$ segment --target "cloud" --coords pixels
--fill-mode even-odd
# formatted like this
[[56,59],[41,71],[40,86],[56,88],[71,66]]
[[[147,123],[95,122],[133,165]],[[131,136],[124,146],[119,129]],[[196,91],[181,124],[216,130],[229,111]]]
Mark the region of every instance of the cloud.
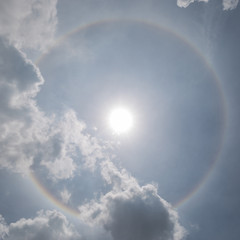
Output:
[[208,0],[177,0],[177,4],[179,7],[183,7],[186,8],[187,7],[192,3],[196,1],[201,2],[208,2]]
[[143,240],[147,239],[151,240],[155,240],[159,239],[164,240],[180,240],[186,235],[186,231],[179,223],[177,214],[171,206],[157,194],[157,188],[151,184],[141,187],[133,177],[124,169],[120,170],[110,161],[107,160],[102,162],[102,174],[107,183],[113,185],[112,190],[101,196],[99,200],[93,200],[79,207],[80,214],[83,221],[91,225],[100,224],[105,230],[111,234],[113,240],[122,240],[120,239],[131,240],[136,239]]
[[239,0],[223,0],[223,10],[232,10],[236,8],[239,2]]
[[14,0],[9,0],[7,1],[0,1],[0,34],[8,39],[12,43],[19,48],[30,48],[44,50],[53,40],[57,23],[57,12],[56,8],[57,0],[20,0],[22,1]]
[[0,239],[7,240],[22,240],[26,239],[31,240],[40,240],[45,239],[60,240],[58,239],[65,240],[70,240],[81,239],[81,237],[74,228],[68,221],[64,215],[54,210],[52,211],[39,211],[36,217],[28,219],[23,218],[14,223],[8,225],[4,224],[4,229],[2,230],[0,222],[0,231],[2,231],[2,238]]
[[37,141],[38,130],[43,131],[38,127],[40,122],[44,124],[45,120],[42,114],[37,109],[33,98],[39,90],[39,86],[44,82],[38,69],[19,51],[0,40],[0,118],[0,129],[1,133],[0,140],[0,156],[0,166],[12,169],[16,168],[18,170],[23,172],[32,163],[35,152],[36,146],[34,145]]
[[110,231],[114,240],[119,240],[124,239],[128,240],[137,239],[141,240],[148,239],[150,240],[161,239],[165,240],[170,239],[183,239],[184,231],[178,223],[178,219],[177,215],[166,202],[157,195],[157,190],[151,185],[142,187],[140,190],[130,189],[127,191],[107,196],[106,205],[108,209],[107,215],[103,218],[105,230]]
[[103,154],[100,146],[95,138],[83,132],[87,126],[83,122],[78,119],[75,111],[71,110],[67,110],[63,116],[58,120],[51,123],[51,130],[48,131],[46,138],[49,138],[46,142],[41,144],[41,165],[46,167],[49,171],[51,179],[65,179],[73,177],[78,164],[79,167],[81,165],[94,171],[96,160],[103,158]]
[[0,239],[3,239],[6,235],[8,232],[8,228],[4,218],[3,219],[2,215],[0,215]]
[[[239,0],[223,0],[222,5],[223,3],[223,10],[232,10],[236,8],[238,4]],[[207,4],[208,0],[177,0],[177,5],[180,7],[184,7],[184,8],[188,7],[191,3],[197,2],[195,1],[202,2],[206,2]]]
[[108,193],[101,198],[99,202],[93,201],[82,206],[79,209],[85,220],[92,224],[101,224],[105,230],[111,234],[113,240],[122,240],[120,239],[131,240],[136,239],[143,240],[147,239],[152,240],[162,239],[163,240],[181,240],[186,233],[183,227],[181,227],[178,221],[178,216],[177,214],[168,203],[158,196],[156,188],[152,185],[147,185],[142,187],[137,186],[133,186],[123,191],[111,192]]
[[69,201],[71,197],[71,192],[70,194],[66,188],[64,188],[64,189],[61,193],[60,191],[60,195],[62,199],[63,203],[67,204]]
[[[26,47],[42,49],[47,45],[53,36],[56,23],[56,1],[35,1],[25,0],[21,2],[12,0],[7,3],[0,3],[0,22],[6,21],[6,27],[0,28],[0,34],[4,36],[4,40],[0,39],[0,164],[0,168],[5,168],[12,171],[27,174],[29,170],[42,173],[47,180],[51,179],[55,181],[73,178],[80,165],[93,171],[98,167],[109,191],[79,207],[82,219],[95,227],[99,225],[115,240],[125,239],[174,240],[181,240],[185,234],[185,229],[179,224],[177,212],[157,194],[157,189],[152,185],[140,186],[137,181],[124,169],[119,168],[104,154],[104,148],[97,139],[86,133],[86,124],[80,120],[74,110],[69,109],[61,116],[48,116],[39,109],[35,98],[44,82],[39,70],[23,53],[20,49]],[[5,223],[3,218],[0,219],[0,229],[1,237],[8,240],[33,239],[79,239],[80,237],[62,214],[56,211],[40,211],[34,219],[22,219],[9,225]],[[67,189],[60,194],[63,202],[68,203],[71,196]]]
[[82,164],[86,167],[93,169],[97,159],[103,157],[100,145],[96,139],[84,132],[86,125],[78,119],[76,113],[72,110],[68,110],[61,117],[51,116],[47,116],[38,108],[35,97],[44,81],[39,71],[29,59],[19,50],[0,39],[0,124],[1,133],[0,140],[0,167],[9,169],[16,172],[27,173],[31,167],[35,172],[44,168],[49,172],[49,177],[56,180],[69,178],[73,176],[76,169],[76,158],[78,158],[78,164]]

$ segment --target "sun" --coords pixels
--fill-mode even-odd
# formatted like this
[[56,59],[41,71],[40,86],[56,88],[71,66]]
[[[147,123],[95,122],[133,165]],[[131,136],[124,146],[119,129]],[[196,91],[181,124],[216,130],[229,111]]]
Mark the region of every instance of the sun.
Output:
[[129,131],[132,128],[133,124],[133,117],[131,113],[128,109],[120,107],[115,109],[110,113],[109,120],[109,122],[110,126],[114,132],[114,133],[119,134],[125,133]]

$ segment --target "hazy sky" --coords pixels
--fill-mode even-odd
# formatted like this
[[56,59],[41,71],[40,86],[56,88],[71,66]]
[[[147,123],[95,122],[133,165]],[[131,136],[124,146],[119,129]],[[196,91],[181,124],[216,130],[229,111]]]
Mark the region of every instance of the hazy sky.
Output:
[[[0,0],[0,192],[0,240],[76,239],[81,240],[211,240],[239,239],[240,193],[239,189],[240,149],[239,111],[240,71],[239,65],[240,53],[240,9],[237,0],[121,0]],[[109,121],[110,113],[120,107],[129,112],[133,120],[132,128],[122,134],[111,128]],[[124,121],[119,115],[120,123]]]

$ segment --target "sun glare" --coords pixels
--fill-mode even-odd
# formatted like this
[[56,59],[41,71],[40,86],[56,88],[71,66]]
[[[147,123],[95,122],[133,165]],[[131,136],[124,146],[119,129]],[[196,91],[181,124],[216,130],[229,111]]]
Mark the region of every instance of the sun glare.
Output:
[[132,127],[133,123],[133,119],[132,115],[127,109],[123,108],[116,108],[118,109],[114,109],[111,113],[109,119],[110,126],[115,133],[120,134],[128,132]]

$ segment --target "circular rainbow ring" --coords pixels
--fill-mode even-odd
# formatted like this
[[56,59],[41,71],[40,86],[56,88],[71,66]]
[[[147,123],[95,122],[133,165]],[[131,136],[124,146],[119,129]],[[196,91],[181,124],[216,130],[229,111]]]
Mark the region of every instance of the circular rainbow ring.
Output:
[[[111,23],[133,23],[140,24],[149,28],[153,29],[157,31],[163,31],[171,35],[179,40],[189,47],[201,60],[211,74],[212,76],[219,94],[222,108],[222,115],[223,125],[221,135],[216,153],[208,169],[202,177],[200,181],[193,187],[189,193],[172,206],[177,208],[188,200],[200,190],[202,186],[206,183],[208,178],[215,167],[220,157],[222,148],[223,147],[226,129],[227,117],[227,109],[226,98],[220,81],[217,74],[213,68],[208,60],[194,44],[184,37],[178,33],[157,23],[149,21],[136,19],[105,19],[103,20],[97,21],[90,23],[81,25],[75,28],[56,40],[54,44],[43,54],[35,61],[36,65],[40,64],[51,50],[61,44],[70,37],[75,34],[87,29]],[[49,192],[41,183],[34,173],[30,173],[30,177],[31,179],[42,193],[58,207],[63,210],[75,216],[79,216],[80,214],[77,210],[70,207],[65,204],[58,199]]]

